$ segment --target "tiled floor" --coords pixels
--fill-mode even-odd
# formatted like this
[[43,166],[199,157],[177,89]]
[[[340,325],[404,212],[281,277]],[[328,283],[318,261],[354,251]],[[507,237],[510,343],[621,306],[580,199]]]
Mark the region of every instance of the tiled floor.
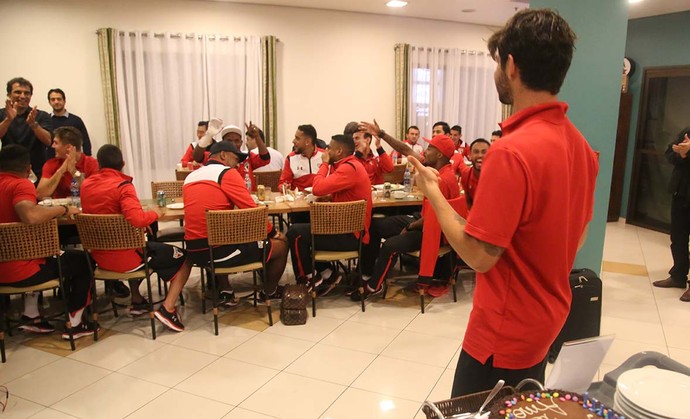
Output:
[[[16,418],[262,418],[424,418],[419,408],[425,399],[440,400],[449,396],[457,356],[471,306],[471,281],[464,281],[457,304],[447,295],[430,302],[426,314],[419,313],[416,296],[399,294],[392,301],[368,303],[366,314],[344,297],[319,300],[318,317],[309,319],[305,326],[267,325],[264,312],[247,305],[225,312],[220,324],[220,336],[213,336],[211,317],[200,315],[198,286],[191,282],[185,291],[188,303],[183,317],[188,330],[179,334],[158,328],[159,338],[151,341],[148,319],[102,316],[102,325],[110,331],[97,344],[80,343],[78,352],[65,351],[57,335],[42,340],[20,335],[8,339],[8,362],[0,367],[0,384],[7,386],[11,394],[3,419]],[[602,333],[618,335],[600,370],[600,376],[641,350],[656,350],[690,366],[690,304],[679,302],[680,290],[654,289],[650,281],[665,277],[671,261],[666,235],[617,223],[608,224],[604,256],[604,297]]]

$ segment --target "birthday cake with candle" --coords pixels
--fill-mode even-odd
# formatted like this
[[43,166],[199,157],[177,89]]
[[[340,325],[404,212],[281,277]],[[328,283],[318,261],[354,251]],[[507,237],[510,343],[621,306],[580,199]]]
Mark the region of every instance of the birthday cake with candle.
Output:
[[626,418],[593,398],[589,397],[587,393],[583,395],[565,391],[553,390],[523,392],[509,396],[495,402],[491,408],[491,418],[519,419],[533,419],[588,418],[623,419]]

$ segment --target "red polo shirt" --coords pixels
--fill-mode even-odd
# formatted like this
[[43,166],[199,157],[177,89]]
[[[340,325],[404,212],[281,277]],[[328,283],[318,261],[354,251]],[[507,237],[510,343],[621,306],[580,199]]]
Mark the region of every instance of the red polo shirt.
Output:
[[[128,222],[135,227],[145,228],[158,219],[156,212],[143,210],[130,176],[113,169],[103,169],[83,181],[81,188],[81,201],[83,214],[122,214]],[[142,257],[134,250],[94,251],[91,254],[100,268],[117,272],[127,272],[138,268],[142,263]]]
[[200,168],[189,174],[185,180],[183,188],[183,198],[185,209],[185,241],[207,238],[206,210],[219,210],[255,208],[256,205],[245,185],[243,178],[236,169],[232,169],[211,158],[206,166]]
[[366,158],[361,153],[357,152],[355,155],[364,167],[368,175],[372,185],[380,184],[384,183],[383,174],[391,172],[394,168],[392,159],[381,146],[377,151],[379,156],[374,156],[371,151]]
[[[97,160],[92,157],[82,153],[76,164],[76,169],[88,177],[97,172],[99,168]],[[71,194],[70,188],[72,179],[73,179],[72,174],[66,171],[61,178],[55,190],[52,195],[52,198],[65,198],[70,196]],[[44,165],[42,171],[42,178],[47,179],[54,175],[64,162],[64,159],[55,157],[47,161]]]
[[592,217],[595,185],[598,166],[595,154],[583,136],[565,115],[567,104],[560,102],[550,102],[527,108],[515,114],[501,124],[505,136],[500,142],[496,142],[486,156],[482,170],[482,188],[478,190],[465,229],[466,233],[480,240],[506,249],[495,266],[484,274],[478,273],[472,311],[462,347],[472,357],[483,363],[493,354],[493,365],[498,368],[521,369],[532,367],[544,359],[549,347],[565,322],[571,302],[571,292],[568,279],[576,254],[579,240]]
[[[365,244],[369,242],[369,228],[371,220],[372,202],[371,184],[367,173],[364,167],[354,155],[352,155],[338,161],[332,165],[322,164],[314,179],[313,186],[313,194],[319,196],[332,195],[332,202],[347,202],[361,200],[366,200],[367,206],[365,221],[365,235],[362,240]],[[329,167],[331,170],[329,174]]]
[[[30,201],[36,204],[37,200],[36,190],[33,184],[25,177],[21,177],[12,173],[0,172],[0,208],[0,223],[21,222],[19,217],[14,208],[20,201]],[[0,283],[6,284],[21,281],[35,274],[40,270],[39,265],[45,263],[45,259],[37,259],[33,260],[29,260],[5,262],[0,262]]]
[[460,174],[460,182],[465,193],[468,206],[471,206],[474,200],[478,183],[479,177],[477,173],[472,166],[467,166],[463,163],[458,166],[458,171]]

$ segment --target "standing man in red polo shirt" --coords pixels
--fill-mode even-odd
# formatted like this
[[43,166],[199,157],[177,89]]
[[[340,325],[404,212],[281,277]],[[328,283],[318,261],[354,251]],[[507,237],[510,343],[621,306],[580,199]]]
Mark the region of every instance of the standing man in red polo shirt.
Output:
[[568,278],[578,250],[585,241],[588,224],[592,217],[595,185],[598,166],[595,154],[583,136],[566,116],[567,104],[557,101],[557,96],[571,62],[576,36],[564,19],[550,9],[526,9],[517,13],[489,39],[488,48],[497,63],[495,79],[500,102],[513,105],[513,115],[502,123],[503,139],[493,144],[482,169],[482,181],[468,219],[464,220],[455,213],[439,191],[436,173],[411,158],[418,171],[417,184],[433,205],[444,233],[461,258],[478,273],[472,309],[455,375],[452,397],[490,389],[501,378],[509,385],[515,385],[525,377],[543,381],[547,351],[566,320],[572,297]]
[[[367,200],[367,209],[365,219],[365,234],[362,240],[364,244],[369,243],[369,228],[371,220],[372,201],[371,186],[366,170],[354,155],[355,145],[351,135],[334,135],[327,150],[323,155],[321,164],[313,182],[313,194],[317,196],[324,196],[331,195],[331,202],[346,202],[362,200]],[[292,225],[286,234],[290,248],[293,267],[298,283],[306,283],[316,288],[325,280],[324,286],[334,287],[340,281],[340,276],[334,274],[327,264],[317,266],[317,277],[312,279],[313,273],[311,258],[312,249],[310,223],[301,223]],[[359,237],[351,234],[336,237],[317,237],[319,249],[337,251],[357,249]]]
[[55,151],[55,157],[44,163],[42,175],[37,187],[37,195],[41,197],[64,198],[69,197],[71,192],[70,188],[74,175],[88,177],[98,171],[98,161],[82,152],[82,134],[77,128],[65,126],[58,128],[54,131],[54,139],[52,147]]

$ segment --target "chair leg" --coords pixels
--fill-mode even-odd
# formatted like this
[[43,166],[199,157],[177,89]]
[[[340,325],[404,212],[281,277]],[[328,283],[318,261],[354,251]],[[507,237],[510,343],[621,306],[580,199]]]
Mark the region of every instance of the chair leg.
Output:
[[214,333],[217,337],[219,333],[218,320],[218,306],[217,308],[214,304],[213,312],[214,318]]
[[5,324],[6,326],[5,318],[6,314],[5,309],[5,295],[0,296],[0,354],[1,362],[4,363],[6,362],[5,336]]
[[267,294],[266,297],[265,302],[267,309],[269,321],[269,326],[273,326],[273,323],[272,308],[270,299]]
[[[147,292],[149,300],[149,313],[152,335],[152,339],[155,340],[156,338],[156,328],[154,311],[153,302],[153,296],[150,276],[148,274],[146,278],[147,288]],[[167,291],[166,294],[167,296]]]
[[253,306],[257,308],[258,291],[257,278],[256,271],[252,271],[253,279]]
[[[98,324],[98,309],[96,305],[97,299],[97,292],[95,278],[92,282],[92,300],[91,305],[92,319],[94,324]],[[94,334],[94,341],[98,341],[98,327],[95,327]]]
[[212,296],[213,305],[214,325],[214,333],[216,336],[219,334],[218,319],[218,312],[219,312],[218,308],[219,304],[218,300],[219,296],[218,286],[214,272],[209,272],[209,284],[208,289],[211,290]]
[[201,285],[202,301],[201,299],[202,307],[202,314],[206,314],[206,298],[207,300],[206,290],[205,271],[204,267],[200,267],[200,279]]
[[358,262],[357,273],[361,291],[362,289],[361,300],[361,308],[362,312],[365,312],[365,299],[363,294],[364,290],[364,283],[362,275],[361,264],[358,260]]
[[425,311],[424,304],[424,299],[425,289],[422,287],[421,286],[419,290],[420,300],[420,306],[421,312],[423,315]]
[[315,317],[316,313],[316,291],[314,290],[313,289],[311,294],[312,298],[312,317]]
[[5,341],[4,336],[4,331],[2,332],[0,332],[0,354],[1,362],[4,363],[6,362]]

